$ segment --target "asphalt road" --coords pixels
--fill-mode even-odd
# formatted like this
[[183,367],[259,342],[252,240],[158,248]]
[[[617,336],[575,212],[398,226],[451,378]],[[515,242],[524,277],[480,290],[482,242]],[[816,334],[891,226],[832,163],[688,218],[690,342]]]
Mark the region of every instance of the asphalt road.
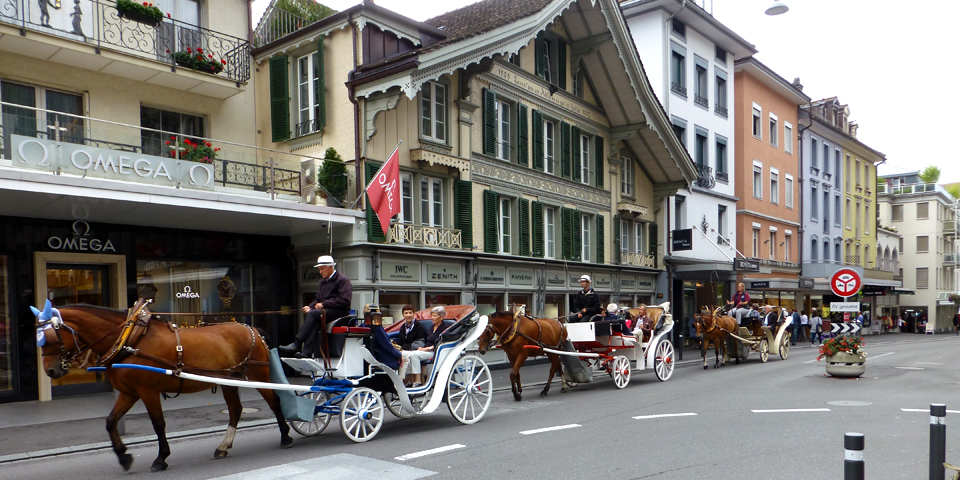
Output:
[[[561,395],[556,385],[546,400],[535,397],[540,388],[528,387],[523,402],[514,402],[508,391],[496,394],[487,416],[475,425],[459,425],[444,407],[429,416],[403,420],[389,417],[376,439],[356,445],[343,436],[336,421],[318,437],[296,438],[293,448],[281,451],[275,426],[241,430],[227,460],[211,460],[221,435],[205,435],[174,440],[167,473],[147,473],[156,452],[155,443],[131,447],[135,462],[129,474],[124,473],[109,449],[0,465],[0,478],[127,478],[130,474],[182,478],[369,478],[412,479],[437,474],[451,478],[658,478],[803,479],[842,478],[844,432],[855,431],[866,435],[866,477],[872,479],[927,478],[929,414],[925,413],[931,403],[944,403],[954,411],[947,415],[947,460],[960,464],[960,423],[952,421],[960,411],[957,363],[960,341],[953,336],[891,342],[867,340],[868,374],[856,381],[825,377],[823,362],[815,362],[816,348],[795,347],[786,361],[774,358],[762,365],[756,355],[741,364],[706,370],[697,365],[680,366],[669,381],[660,383],[650,371],[635,376],[625,390],[617,390],[606,377]],[[422,452],[447,448],[438,454]]]

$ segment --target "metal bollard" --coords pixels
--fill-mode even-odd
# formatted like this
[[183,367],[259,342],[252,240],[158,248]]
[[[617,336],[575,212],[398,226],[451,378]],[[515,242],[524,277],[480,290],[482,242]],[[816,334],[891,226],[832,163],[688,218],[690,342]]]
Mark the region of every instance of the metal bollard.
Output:
[[844,480],[864,480],[865,471],[863,458],[864,440],[864,435],[860,433],[851,433],[845,433],[844,440],[845,457],[844,464]]
[[943,465],[945,461],[946,439],[946,427],[945,423],[946,409],[946,404],[930,404],[930,422],[929,479],[943,480],[945,476],[945,469]]

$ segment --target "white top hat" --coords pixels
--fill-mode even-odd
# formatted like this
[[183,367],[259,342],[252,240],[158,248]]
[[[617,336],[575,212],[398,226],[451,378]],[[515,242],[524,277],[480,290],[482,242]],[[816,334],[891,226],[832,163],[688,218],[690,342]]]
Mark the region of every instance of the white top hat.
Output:
[[332,256],[324,255],[317,258],[317,264],[313,267],[328,266],[335,266],[336,264]]
[[588,276],[590,275],[582,275],[580,278],[581,281],[585,281],[590,282],[591,280],[592,279]]

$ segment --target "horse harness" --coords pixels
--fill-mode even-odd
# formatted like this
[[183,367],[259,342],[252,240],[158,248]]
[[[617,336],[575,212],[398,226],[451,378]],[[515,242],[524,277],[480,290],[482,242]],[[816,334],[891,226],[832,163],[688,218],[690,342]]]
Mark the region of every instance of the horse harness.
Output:
[[[492,326],[488,324],[485,329],[490,331],[491,337],[491,342],[505,345],[513,341],[518,336],[522,337],[542,348],[544,346],[542,342],[542,327],[538,321],[532,317],[518,310],[514,315],[514,319],[510,326],[506,329],[502,335],[498,334]],[[526,318],[534,322],[538,329],[537,340],[519,331],[520,318]],[[565,329],[565,325],[561,324],[561,332]],[[559,344],[555,347],[560,348]],[[547,347],[554,347],[549,345]]]

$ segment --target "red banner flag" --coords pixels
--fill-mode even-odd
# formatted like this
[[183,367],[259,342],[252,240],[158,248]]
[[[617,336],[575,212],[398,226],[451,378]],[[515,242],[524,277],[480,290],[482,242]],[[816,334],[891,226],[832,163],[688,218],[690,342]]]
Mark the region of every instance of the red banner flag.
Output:
[[373,209],[376,213],[385,236],[387,234],[391,219],[400,212],[400,184],[399,161],[399,146],[380,169],[367,187],[366,193]]

